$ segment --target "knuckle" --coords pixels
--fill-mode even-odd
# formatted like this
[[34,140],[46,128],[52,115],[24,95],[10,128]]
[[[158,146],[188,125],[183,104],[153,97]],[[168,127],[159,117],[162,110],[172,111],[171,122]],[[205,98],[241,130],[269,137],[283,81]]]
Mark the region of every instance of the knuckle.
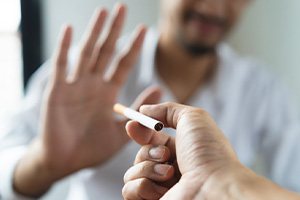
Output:
[[119,67],[122,67],[130,65],[129,64],[129,62],[126,56],[121,56],[118,62]]
[[209,116],[209,113],[205,110],[201,108],[194,108],[194,112],[202,116]]
[[148,151],[149,151],[149,147],[145,146],[142,146],[138,152],[136,156],[135,163],[136,164],[137,164],[147,159]]
[[136,179],[143,177],[147,177],[152,174],[154,163],[150,161],[145,161],[140,163],[136,165],[135,165],[127,170],[123,178],[124,183],[128,183],[128,182],[133,180]]
[[140,150],[142,152],[147,152],[148,154],[148,151],[155,145],[148,144],[143,146],[142,146]]
[[130,169],[126,171],[124,175],[123,180],[125,184],[130,181],[130,175],[131,177],[130,172],[131,167]]
[[149,145],[145,145],[141,147],[140,152],[143,157],[143,158],[148,159],[149,159],[149,152],[151,149],[152,148],[155,146],[150,144]]
[[125,199],[126,198],[129,196],[129,187],[128,189],[129,185],[127,184],[125,184],[122,189],[122,195]]
[[168,107],[172,102],[171,102],[168,101],[163,103],[160,105]]
[[165,104],[164,102],[165,106],[169,107],[173,107],[177,105],[176,103],[172,102],[166,102]]
[[153,163],[150,161],[145,161],[142,163],[140,163],[140,168],[139,166],[138,173],[141,174],[149,174],[150,170],[151,172],[152,170]]
[[80,57],[87,57],[91,55],[92,53],[90,49],[86,47],[83,47],[81,48]]
[[150,180],[145,179],[147,178],[143,178],[141,179],[140,179],[137,189],[137,191],[144,191],[146,187],[147,188],[151,186],[151,185],[149,181]]
[[205,117],[209,116],[209,113],[205,110],[201,108],[191,107],[187,107],[181,111],[181,116],[187,115],[191,116],[196,115],[202,117],[202,118]]
[[101,54],[110,55],[112,55],[114,52],[114,47],[115,46],[111,45],[104,43],[100,51]]

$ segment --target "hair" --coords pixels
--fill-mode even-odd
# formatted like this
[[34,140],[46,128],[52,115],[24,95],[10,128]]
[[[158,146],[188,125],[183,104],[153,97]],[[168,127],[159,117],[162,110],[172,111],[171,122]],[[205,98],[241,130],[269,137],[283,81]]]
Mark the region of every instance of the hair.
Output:
[[177,39],[179,43],[187,53],[195,57],[201,56],[213,53],[215,52],[216,47],[212,46],[204,45],[206,44],[196,43],[190,43],[186,41],[185,40],[183,35],[179,34],[177,35]]

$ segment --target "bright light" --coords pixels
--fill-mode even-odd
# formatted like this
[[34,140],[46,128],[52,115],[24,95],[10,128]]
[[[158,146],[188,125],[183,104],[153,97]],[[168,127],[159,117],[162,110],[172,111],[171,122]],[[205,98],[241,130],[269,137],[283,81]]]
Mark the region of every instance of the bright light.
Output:
[[15,108],[16,108],[22,96],[22,80],[21,78],[22,68],[21,43],[19,34],[17,32],[19,26],[21,14],[20,13],[20,5],[19,0],[0,0],[0,94],[0,137],[1,135],[1,129],[2,117],[7,118],[7,115]]
[[17,30],[20,23],[21,16],[20,11],[20,0],[0,0],[0,32],[14,32]]

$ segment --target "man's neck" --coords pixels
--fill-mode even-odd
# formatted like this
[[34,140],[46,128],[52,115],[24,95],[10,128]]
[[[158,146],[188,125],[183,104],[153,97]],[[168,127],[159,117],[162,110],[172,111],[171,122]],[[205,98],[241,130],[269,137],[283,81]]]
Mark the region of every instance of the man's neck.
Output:
[[158,47],[156,55],[156,64],[157,70],[161,78],[169,88],[180,103],[186,103],[190,98],[205,82],[209,80],[214,73],[216,67],[218,62],[217,56],[216,52],[195,56],[190,54],[186,51],[175,41],[171,41],[170,37],[162,34],[158,44]]

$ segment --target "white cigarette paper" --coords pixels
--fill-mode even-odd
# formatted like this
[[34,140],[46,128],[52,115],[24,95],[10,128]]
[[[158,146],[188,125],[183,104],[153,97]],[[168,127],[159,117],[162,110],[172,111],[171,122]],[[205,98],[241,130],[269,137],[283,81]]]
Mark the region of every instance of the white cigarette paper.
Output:
[[164,126],[162,122],[159,121],[147,116],[140,113],[134,110],[124,106],[120,104],[115,104],[114,107],[114,111],[119,114],[123,115],[128,118],[130,119],[138,122],[144,126],[151,129],[156,131],[160,131],[162,130]]

